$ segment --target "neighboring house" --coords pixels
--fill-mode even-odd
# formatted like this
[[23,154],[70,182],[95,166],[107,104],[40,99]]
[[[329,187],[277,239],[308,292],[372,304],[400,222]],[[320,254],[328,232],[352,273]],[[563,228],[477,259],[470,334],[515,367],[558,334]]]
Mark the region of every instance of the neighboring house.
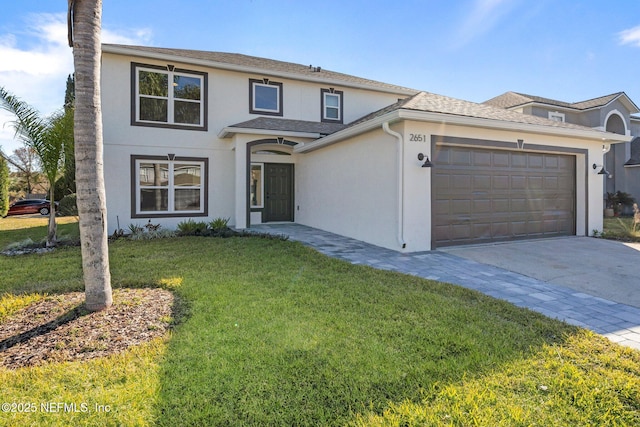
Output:
[[104,158],[109,230],[150,221],[171,228],[190,218],[206,221],[219,217],[230,218],[230,224],[241,229],[268,222],[296,222],[403,252],[427,251],[441,246],[562,235],[587,235],[602,228],[602,179],[590,165],[602,162],[602,146],[631,140],[628,136],[419,91],[308,66],[236,54],[104,44],[102,64],[102,99],[104,134]]
[[623,92],[616,93],[581,102],[571,103],[545,98],[512,92],[508,92],[484,102],[485,104],[523,113],[551,119],[563,122],[578,124],[600,130],[633,137],[631,141],[624,144],[613,145],[605,156],[605,170],[610,173],[605,177],[605,192],[623,191],[631,194],[636,200],[640,200],[640,117],[635,116],[640,110],[632,100]]

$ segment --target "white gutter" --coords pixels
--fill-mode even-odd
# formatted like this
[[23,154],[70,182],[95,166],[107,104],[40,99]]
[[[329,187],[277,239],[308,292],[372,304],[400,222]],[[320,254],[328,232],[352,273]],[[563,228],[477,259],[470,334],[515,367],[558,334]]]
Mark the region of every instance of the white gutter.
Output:
[[631,141],[634,137],[595,130],[588,128],[580,128],[553,126],[538,124],[508,121],[497,119],[482,118],[442,113],[438,113],[410,110],[399,110],[399,118],[403,119],[441,123],[501,130],[518,131],[558,136],[575,137],[602,141],[604,143],[618,143]]
[[398,171],[399,174],[398,179],[398,198],[397,203],[398,221],[397,240],[403,250],[407,247],[403,237],[404,233],[404,151],[403,136],[399,133],[391,130],[389,126],[389,121],[382,122],[382,128],[384,132],[396,138],[397,139]]
[[628,142],[635,137],[588,129],[555,126],[481,118],[423,111],[399,109],[335,133],[308,144],[295,151],[300,152],[312,151],[341,141],[379,127],[385,122],[392,122],[396,120],[413,120],[417,121],[476,127],[488,129],[514,131],[558,136],[582,138],[600,141],[605,144]]

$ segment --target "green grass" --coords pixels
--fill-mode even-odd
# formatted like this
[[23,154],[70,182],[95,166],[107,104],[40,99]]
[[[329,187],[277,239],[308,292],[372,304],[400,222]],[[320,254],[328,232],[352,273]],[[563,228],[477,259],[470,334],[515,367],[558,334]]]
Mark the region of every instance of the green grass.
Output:
[[603,237],[611,239],[640,242],[640,225],[636,225],[636,230],[633,229],[633,217],[616,217],[614,218],[604,218],[604,228]]
[[[86,402],[89,406],[108,405],[111,412],[0,414],[0,425],[158,425],[162,426],[269,425],[634,425],[640,425],[640,352],[618,346],[590,333],[462,288],[343,262],[325,257],[295,242],[250,238],[222,239],[189,237],[143,241],[116,240],[109,249],[114,287],[164,286],[174,290],[186,307],[172,336],[113,357],[81,363],[63,363],[11,371],[0,368],[0,402]],[[70,247],[49,254],[0,259],[3,275],[0,290],[5,302],[36,291],[56,292],[82,289],[79,248]]]
[[[0,251],[4,250],[9,244],[19,242],[30,239],[36,242],[42,241],[46,239],[48,222],[48,216],[34,215],[26,215],[24,216],[13,216],[4,218],[0,218]],[[57,229],[58,238],[66,236],[73,238],[78,238],[79,234],[77,221],[78,217],[56,217]]]

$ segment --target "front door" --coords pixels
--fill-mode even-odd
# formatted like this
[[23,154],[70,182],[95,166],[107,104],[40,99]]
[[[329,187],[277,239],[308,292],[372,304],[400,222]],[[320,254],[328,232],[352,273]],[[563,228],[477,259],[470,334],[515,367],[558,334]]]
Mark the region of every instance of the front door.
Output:
[[271,164],[267,163],[265,166],[265,208],[263,222],[282,221],[294,221],[293,198],[293,164]]

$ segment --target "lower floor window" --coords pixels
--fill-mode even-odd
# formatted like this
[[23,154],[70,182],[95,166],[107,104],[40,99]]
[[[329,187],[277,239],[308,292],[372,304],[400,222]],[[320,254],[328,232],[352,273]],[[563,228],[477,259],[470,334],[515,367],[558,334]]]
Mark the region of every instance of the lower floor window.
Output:
[[133,182],[132,194],[133,216],[141,217],[160,216],[189,216],[206,215],[206,207],[207,159],[170,157],[132,157],[132,172]]

